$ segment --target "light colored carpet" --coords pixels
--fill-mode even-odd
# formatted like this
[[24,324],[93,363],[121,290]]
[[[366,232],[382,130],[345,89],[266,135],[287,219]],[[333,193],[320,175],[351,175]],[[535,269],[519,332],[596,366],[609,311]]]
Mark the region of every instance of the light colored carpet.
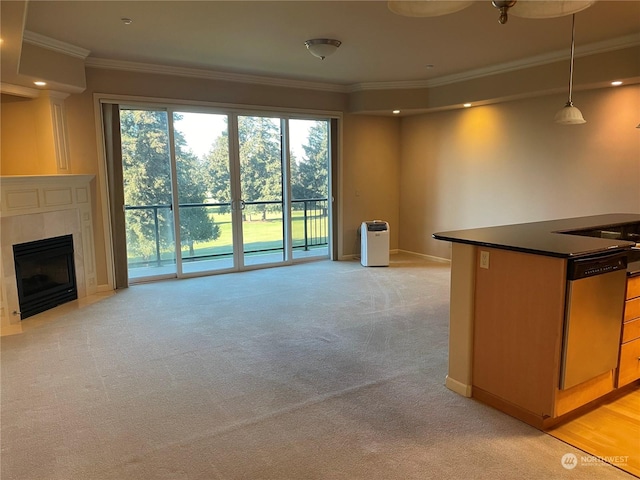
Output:
[[60,306],[62,314],[25,325],[25,334],[2,338],[1,479],[119,479],[319,479],[628,479],[632,476],[606,464],[567,471],[560,463],[563,454],[582,452],[515,419],[446,389],[449,265],[395,254],[389,268],[366,268],[355,262],[320,262],[220,276],[137,285],[89,306]]

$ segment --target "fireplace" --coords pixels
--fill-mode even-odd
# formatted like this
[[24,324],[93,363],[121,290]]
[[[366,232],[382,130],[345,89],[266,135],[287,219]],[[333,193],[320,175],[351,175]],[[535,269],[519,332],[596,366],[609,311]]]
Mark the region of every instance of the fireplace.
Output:
[[62,236],[13,245],[16,277],[21,320],[59,305],[78,298],[74,259],[73,236],[69,234]]
[[[97,276],[91,200],[94,175],[62,175],[0,176],[0,335],[8,335],[21,333],[32,324],[29,318],[22,322],[29,314],[29,309],[23,311],[18,292],[14,246],[64,236],[72,236],[72,255],[65,262],[73,261],[75,270],[59,258],[58,262],[67,267],[68,275],[75,275],[76,296],[80,300],[97,292]],[[73,283],[73,277],[68,277],[69,283]],[[63,298],[57,302],[67,301]]]

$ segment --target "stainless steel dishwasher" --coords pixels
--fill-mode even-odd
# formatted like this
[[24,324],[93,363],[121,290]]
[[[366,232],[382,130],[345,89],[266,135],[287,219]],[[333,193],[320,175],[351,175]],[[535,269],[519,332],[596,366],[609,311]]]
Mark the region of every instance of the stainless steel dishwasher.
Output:
[[625,296],[627,253],[619,253],[572,259],[568,261],[566,303],[560,389],[568,389],[617,367]]

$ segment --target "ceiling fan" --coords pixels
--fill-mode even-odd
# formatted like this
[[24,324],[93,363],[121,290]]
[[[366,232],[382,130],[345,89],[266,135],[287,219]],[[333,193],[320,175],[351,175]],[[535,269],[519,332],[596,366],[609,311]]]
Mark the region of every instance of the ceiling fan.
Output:
[[[509,13],[523,18],[551,18],[574,14],[591,6],[596,0],[493,0],[492,5],[500,11],[499,24],[507,23]],[[455,0],[451,1],[435,0],[420,0],[398,1],[388,0],[388,8],[394,13],[405,16],[416,17],[428,17],[439,16],[457,12],[473,4],[476,0]]]

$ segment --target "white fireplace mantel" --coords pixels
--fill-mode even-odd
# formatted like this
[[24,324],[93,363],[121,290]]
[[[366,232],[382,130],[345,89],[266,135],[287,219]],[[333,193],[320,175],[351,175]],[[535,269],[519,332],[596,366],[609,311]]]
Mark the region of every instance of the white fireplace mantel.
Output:
[[91,201],[91,183],[94,175],[35,175],[33,176],[0,176],[0,269],[1,275],[0,334],[9,334],[21,331],[20,324],[19,305],[15,274],[15,267],[13,255],[13,245],[68,234],[73,235],[77,287],[79,299],[96,292],[95,253]]

